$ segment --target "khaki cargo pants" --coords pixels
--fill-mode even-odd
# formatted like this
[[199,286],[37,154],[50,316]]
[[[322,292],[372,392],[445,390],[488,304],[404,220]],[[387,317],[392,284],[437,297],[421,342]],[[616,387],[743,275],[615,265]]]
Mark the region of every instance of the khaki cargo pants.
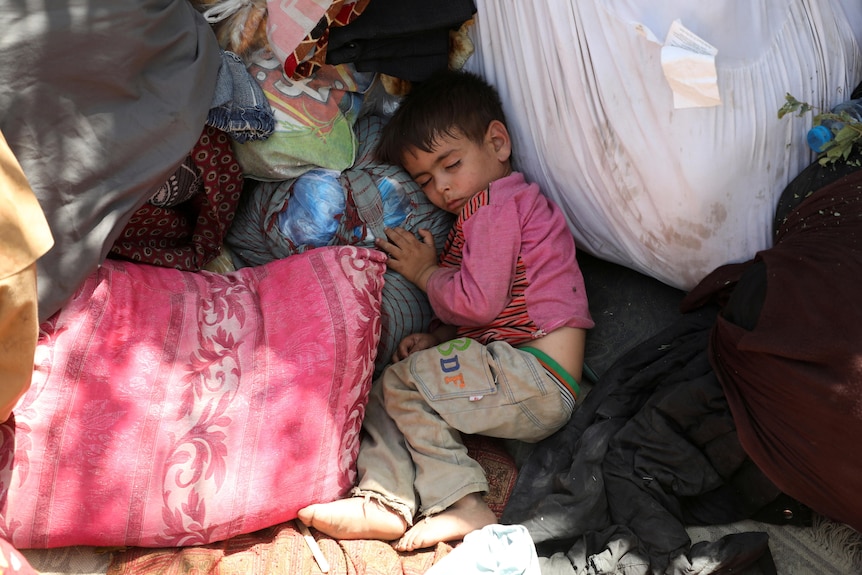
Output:
[[461,338],[415,353],[386,369],[373,385],[363,425],[363,437],[357,461],[359,480],[353,494],[373,497],[400,513],[411,525],[418,508],[421,516],[438,513],[470,493],[488,491],[488,484],[482,467],[469,456],[458,432],[533,442],[543,439],[562,427],[571,417],[571,407],[563,398],[555,378],[549,375],[533,355],[501,342],[483,345],[473,339]]

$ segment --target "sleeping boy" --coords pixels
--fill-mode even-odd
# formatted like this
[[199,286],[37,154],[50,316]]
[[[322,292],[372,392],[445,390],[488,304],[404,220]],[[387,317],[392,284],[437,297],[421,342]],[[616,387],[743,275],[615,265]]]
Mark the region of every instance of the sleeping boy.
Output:
[[402,165],[435,206],[458,216],[438,258],[431,233],[420,229],[419,238],[401,228],[388,229],[376,246],[388,255],[388,266],[426,292],[437,319],[430,332],[411,334],[402,340],[390,364],[373,386],[363,425],[364,434],[357,462],[359,478],[350,498],[307,506],[298,512],[300,520],[338,539],[377,539],[392,541],[398,551],[408,551],[462,538],[470,532],[497,521],[482,497],[489,487],[481,466],[468,456],[460,432],[536,443],[560,429],[570,418],[577,404],[587,330],[593,326],[573,239],[560,209],[511,166],[512,145],[498,92],[481,78],[466,72],[443,71],[415,87],[386,125],[377,151],[380,161]]

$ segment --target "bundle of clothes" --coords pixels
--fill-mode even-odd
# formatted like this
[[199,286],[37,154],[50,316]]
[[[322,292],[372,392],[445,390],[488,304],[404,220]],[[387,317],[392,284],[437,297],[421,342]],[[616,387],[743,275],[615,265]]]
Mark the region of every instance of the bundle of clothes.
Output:
[[[223,272],[262,264],[324,245],[358,245],[371,247],[386,225],[429,229],[441,247],[452,221],[448,214],[435,208],[402,169],[375,161],[374,150],[381,127],[408,85],[450,65],[450,54],[462,61],[470,47],[462,42],[453,51],[453,38],[466,38],[463,28],[475,12],[472,1],[454,0],[432,8],[418,2],[340,1],[330,3],[292,52],[279,43],[289,41],[272,31],[286,15],[264,2],[195,2],[195,6],[213,26],[220,44],[222,60],[204,132],[187,157],[155,194],[129,218],[108,256],[191,271],[206,270]],[[404,335],[426,328],[432,313],[423,293],[392,271],[387,273],[382,312],[382,335],[377,364],[379,374]]]

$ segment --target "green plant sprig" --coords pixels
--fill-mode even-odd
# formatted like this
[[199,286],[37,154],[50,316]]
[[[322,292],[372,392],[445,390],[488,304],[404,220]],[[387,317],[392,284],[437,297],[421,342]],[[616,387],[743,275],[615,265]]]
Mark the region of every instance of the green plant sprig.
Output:
[[[816,113],[813,117],[813,126],[819,125],[825,120],[833,120],[843,123],[841,129],[834,133],[834,138],[823,146],[823,150],[818,155],[820,165],[826,166],[841,160],[852,165],[859,165],[859,158],[849,162],[850,156],[856,144],[862,140],[862,123],[851,116],[845,111],[837,113],[828,111]],[[785,104],[778,110],[778,119],[782,118],[788,114],[794,114],[800,117],[810,112],[814,112],[818,110],[805,102],[801,102],[787,92],[785,96]]]

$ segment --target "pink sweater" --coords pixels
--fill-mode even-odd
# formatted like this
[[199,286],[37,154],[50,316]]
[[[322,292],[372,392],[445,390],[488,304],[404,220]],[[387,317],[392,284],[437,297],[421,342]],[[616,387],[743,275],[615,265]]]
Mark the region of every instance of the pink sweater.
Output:
[[594,324],[589,312],[583,277],[576,261],[574,241],[561,210],[541,193],[537,185],[527,184],[522,174],[516,172],[490,184],[488,189],[476,195],[461,211],[450,233],[440,259],[441,268],[432,275],[427,284],[427,291],[431,305],[438,319],[447,324],[459,326],[458,335],[473,338],[483,343],[501,340],[517,346],[564,326],[590,329]]

